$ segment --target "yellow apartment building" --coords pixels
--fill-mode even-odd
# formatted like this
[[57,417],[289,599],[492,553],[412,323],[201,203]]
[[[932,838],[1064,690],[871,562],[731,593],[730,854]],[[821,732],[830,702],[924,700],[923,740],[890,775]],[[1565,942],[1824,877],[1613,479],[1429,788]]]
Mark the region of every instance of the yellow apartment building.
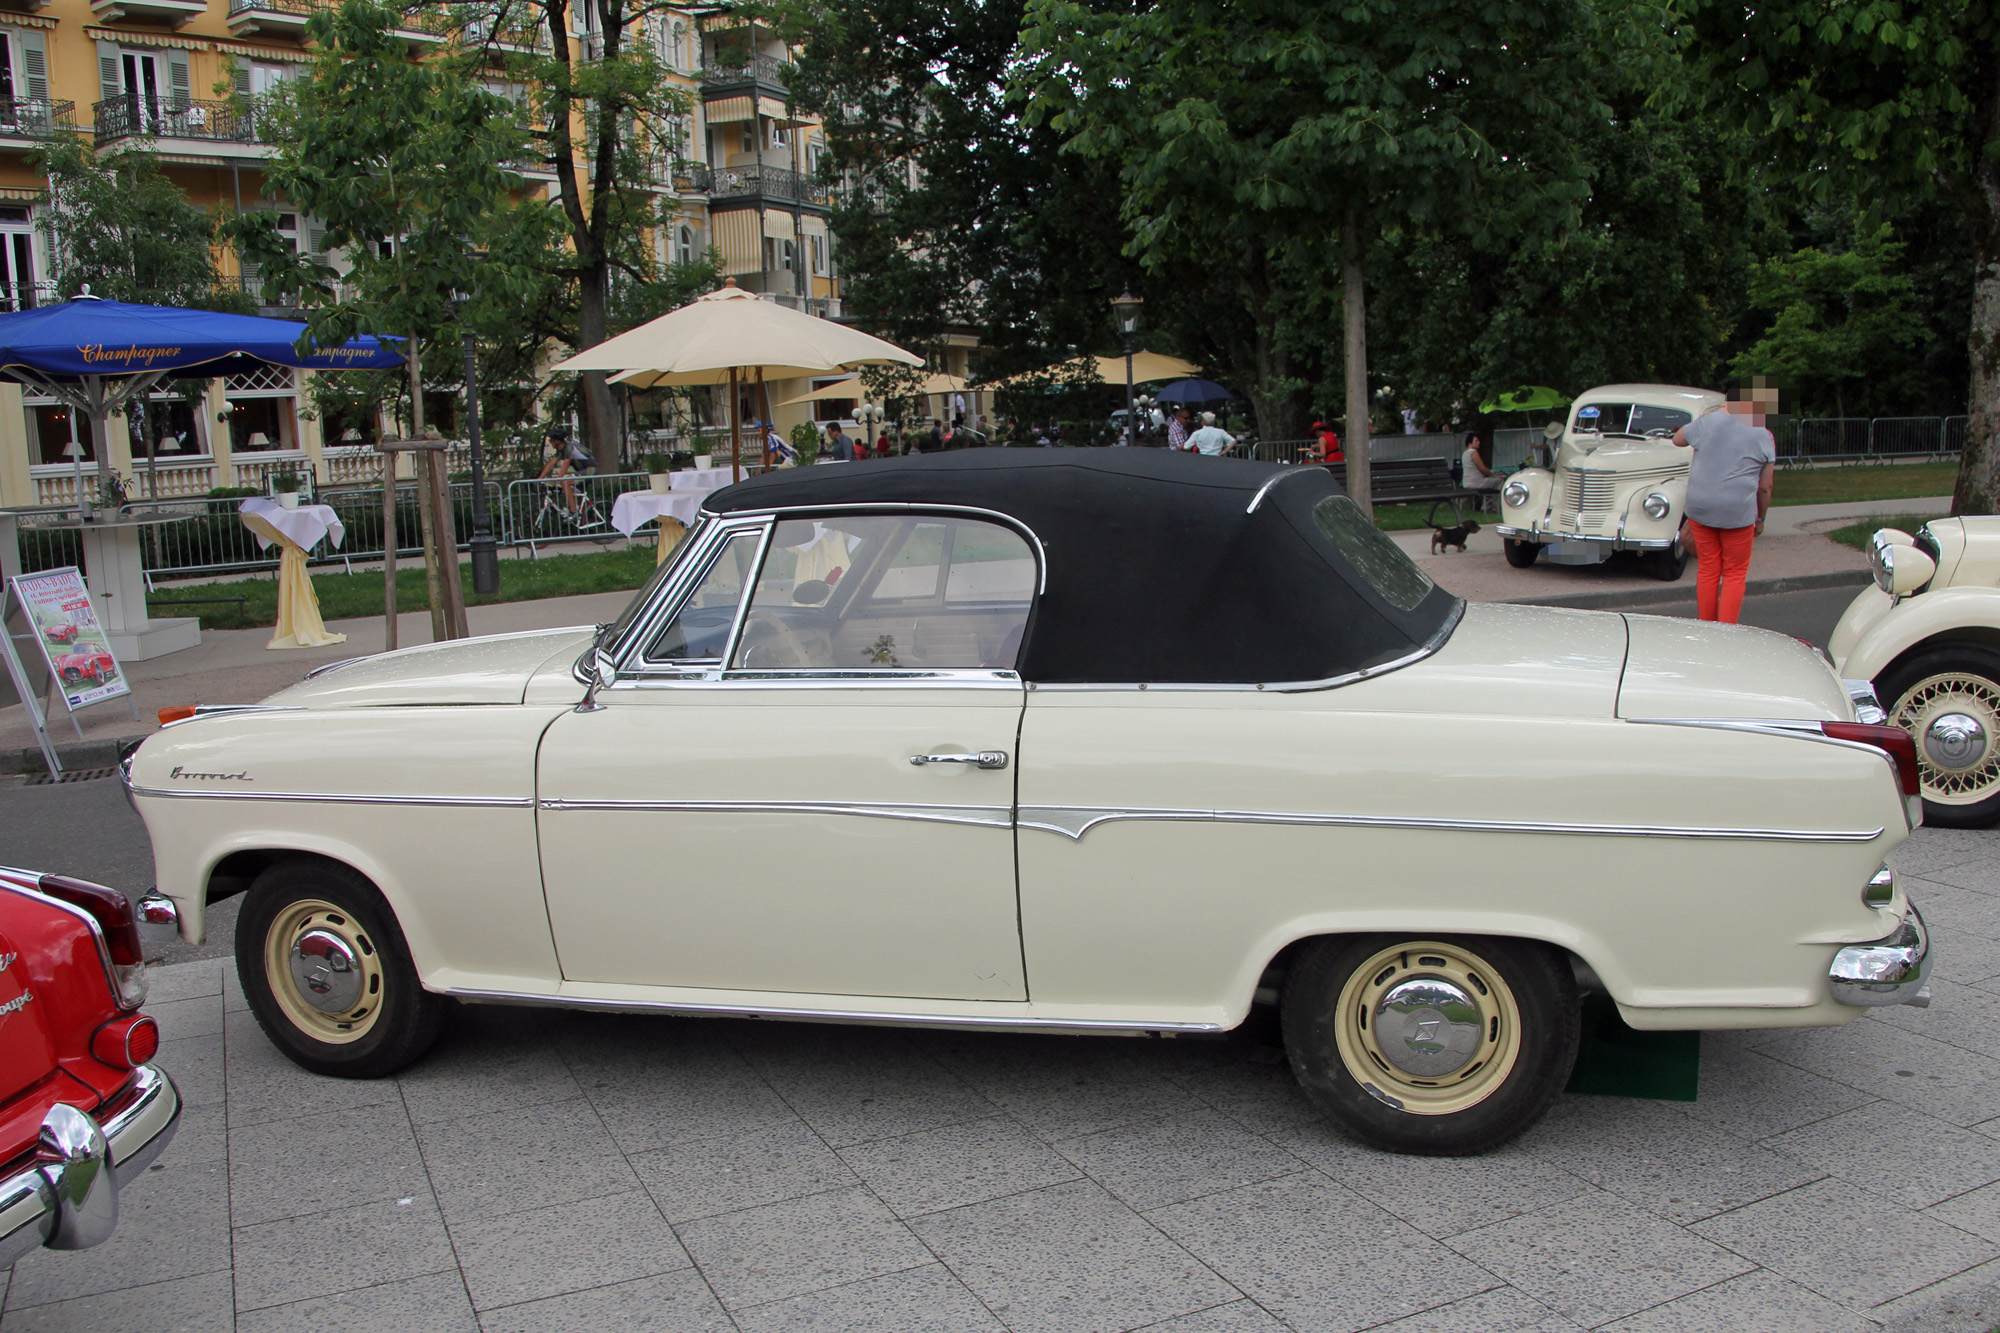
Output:
[[[324,244],[312,220],[266,194],[262,164],[272,151],[256,120],[257,97],[301,71],[310,57],[305,21],[324,0],[0,0],[0,65],[0,305],[12,310],[55,299],[41,212],[51,205],[32,156],[54,135],[75,131],[102,149],[143,146],[198,207],[274,210],[280,229],[311,250]],[[739,285],[812,314],[839,317],[839,289],[824,189],[814,179],[824,141],[816,123],[786,110],[787,46],[765,26],[702,6],[650,14],[630,35],[653,45],[669,78],[689,92],[694,108],[678,148],[659,152],[655,187],[670,219],[653,237],[661,261],[692,262],[714,248]],[[135,492],[165,496],[199,495],[216,486],[262,485],[273,472],[312,470],[323,484],[378,476],[379,458],[363,439],[322,439],[318,422],[301,413],[301,385],[293,371],[273,369],[213,382],[204,400],[192,406],[160,393],[148,405],[164,438]],[[67,410],[16,385],[0,385],[0,508],[73,503],[73,448]],[[453,43],[493,53],[495,90],[507,91],[504,54],[546,50],[548,32],[518,0],[412,6],[401,28],[415,59]],[[580,0],[570,41],[572,60],[589,60],[602,50],[597,6]],[[110,463],[130,480],[135,475],[129,429],[112,419]],[[555,173],[544,161],[519,163],[528,191],[554,194]],[[828,382],[816,378],[770,385],[774,404]],[[225,281],[256,285],[231,253],[217,257]],[[80,421],[86,475],[94,471],[96,445]],[[809,407],[778,410],[780,428],[812,414]]]

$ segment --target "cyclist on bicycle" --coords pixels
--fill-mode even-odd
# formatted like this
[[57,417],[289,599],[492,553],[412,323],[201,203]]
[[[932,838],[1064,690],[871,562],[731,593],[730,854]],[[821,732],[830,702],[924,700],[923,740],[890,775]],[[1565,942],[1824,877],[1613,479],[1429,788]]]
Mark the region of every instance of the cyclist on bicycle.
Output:
[[579,475],[588,475],[597,471],[594,457],[571,438],[567,426],[557,425],[549,429],[545,452],[547,461],[539,476],[545,480],[553,477],[561,481],[566,505],[573,517],[580,517],[578,495],[572,478]]

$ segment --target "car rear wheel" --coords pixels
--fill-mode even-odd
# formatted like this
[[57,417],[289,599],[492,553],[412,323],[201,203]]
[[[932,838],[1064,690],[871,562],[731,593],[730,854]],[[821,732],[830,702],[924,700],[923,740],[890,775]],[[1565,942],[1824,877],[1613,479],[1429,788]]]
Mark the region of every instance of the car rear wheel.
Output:
[[1925,823],[1946,827],[1981,828],[2000,822],[2000,652],[1977,644],[1949,644],[1924,652],[1884,673],[1876,683],[1878,696],[1888,711],[1890,722],[1910,732],[1916,743]]
[[1503,547],[1507,561],[1512,566],[1518,568],[1527,568],[1535,563],[1541,551],[1540,544],[1507,539],[1503,539]]
[[1672,547],[1649,553],[1647,557],[1647,566],[1652,575],[1661,581],[1676,582],[1683,576],[1688,560],[1687,550],[1682,541],[1677,538]]
[[374,1079],[394,1073],[421,1057],[438,1036],[447,1001],[423,990],[392,911],[375,887],[353,870],[324,861],[300,858],[274,863],[254,880],[237,919],[235,946],[239,974],[249,1006],[268,1037],[294,1062],[317,1074]]
[[1481,1153],[1512,1140],[1540,1118],[1570,1077],[1578,1046],[1581,1016],[1573,977],[1563,956],[1538,942],[1480,937],[1371,935],[1329,938],[1310,944],[1292,968],[1281,1004],[1286,1045],[1294,1071],[1311,1099],[1350,1135],[1378,1147],[1405,1153],[1454,1156]]

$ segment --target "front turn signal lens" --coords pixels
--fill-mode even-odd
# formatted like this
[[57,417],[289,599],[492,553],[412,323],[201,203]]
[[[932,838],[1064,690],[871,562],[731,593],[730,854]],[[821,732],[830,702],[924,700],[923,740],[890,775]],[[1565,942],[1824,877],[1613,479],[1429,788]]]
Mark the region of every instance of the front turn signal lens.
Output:
[[191,705],[181,705],[163,708],[158,711],[158,720],[160,725],[164,726],[193,717],[197,712],[197,706]]

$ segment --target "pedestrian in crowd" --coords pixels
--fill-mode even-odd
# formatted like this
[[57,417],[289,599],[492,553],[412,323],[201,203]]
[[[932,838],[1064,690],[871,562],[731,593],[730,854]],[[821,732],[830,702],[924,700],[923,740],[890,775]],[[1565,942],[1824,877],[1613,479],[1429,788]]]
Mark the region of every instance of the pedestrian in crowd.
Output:
[[545,464],[538,476],[542,479],[556,478],[560,480],[567,508],[574,515],[580,511],[580,503],[573,478],[596,471],[595,457],[573,440],[567,427],[559,424],[549,428],[544,449]]
[[1469,432],[1465,437],[1465,445],[1461,460],[1461,484],[1466,490],[1483,491],[1499,490],[1504,479],[1491,465],[1490,452],[1477,432]]
[[1345,463],[1339,434],[1325,422],[1316,420],[1312,425],[1315,449],[1315,461],[1323,464],[1330,463]]
[[1189,433],[1189,410],[1184,406],[1175,409],[1172,417],[1167,424],[1167,447],[1172,450],[1186,450]]
[[933,453],[941,451],[944,446],[942,423],[934,421],[928,433],[919,444],[920,452]]
[[884,427],[875,442],[875,454],[878,459],[885,459],[891,456],[891,444],[889,434]]
[[831,426],[826,450],[822,453],[821,461],[834,462],[850,462],[857,461],[856,447],[854,441],[847,436],[842,425],[837,421]]
[[1401,409],[1401,415],[1403,423],[1403,434],[1408,435],[1414,435],[1420,433],[1417,409],[1406,406]]
[[1220,456],[1234,447],[1235,441],[1231,435],[1217,426],[1215,413],[1204,411],[1201,415],[1202,426],[1188,437],[1188,445],[1191,450],[1209,456]]
[[1697,598],[1698,619],[1735,624],[1739,619],[1755,537],[1762,534],[1775,478],[1775,441],[1765,425],[1765,412],[1776,410],[1776,392],[1760,380],[1732,391],[1729,402],[1674,432],[1673,444],[1693,450],[1685,504],[1685,530],[1698,563]]

